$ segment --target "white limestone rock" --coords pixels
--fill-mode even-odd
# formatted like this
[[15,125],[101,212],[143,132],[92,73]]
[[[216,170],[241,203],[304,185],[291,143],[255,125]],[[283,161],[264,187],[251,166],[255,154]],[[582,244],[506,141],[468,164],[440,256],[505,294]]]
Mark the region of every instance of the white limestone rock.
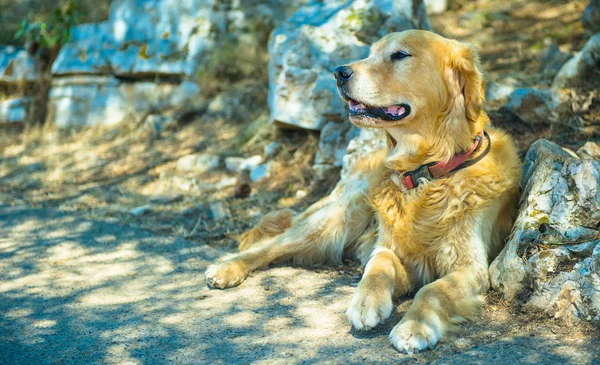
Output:
[[589,39],[583,49],[575,54],[571,59],[564,64],[553,80],[552,87],[558,89],[567,87],[575,81],[584,78],[588,72],[598,68],[600,64],[600,32]]
[[177,170],[181,172],[191,172],[202,173],[212,171],[216,169],[220,166],[221,162],[221,156],[205,153],[202,154],[193,154],[181,157],[177,162]]
[[22,82],[31,82],[37,79],[38,75],[33,58],[29,56],[27,52],[24,48],[11,46],[0,46],[0,81],[12,84],[16,84]]
[[[141,118],[150,113],[155,114],[174,109],[179,110],[189,108],[198,97],[200,86],[192,81],[197,73],[203,68],[213,52],[217,52],[225,42],[239,42],[251,46],[264,43],[272,29],[307,0],[284,1],[280,0],[260,1],[180,0],[115,0],[111,6],[108,20],[97,24],[83,24],[72,28],[69,42],[62,47],[52,67],[54,81],[50,95],[50,120],[60,127],[80,126],[96,124],[114,124],[128,117]],[[87,79],[83,84],[70,85],[79,82],[73,79]]]
[[49,94],[49,110],[48,121],[55,123],[59,128],[95,125],[101,124],[108,125],[113,125],[129,118],[140,120],[150,114],[166,110],[183,108],[192,104],[198,98],[199,88],[195,83],[186,81],[179,83],[159,83],[149,82],[121,83],[117,78],[110,76],[76,75],[54,79]]
[[25,121],[27,117],[27,113],[31,100],[29,97],[21,97],[23,98],[10,99],[0,103],[0,124],[5,123],[21,123]]
[[517,84],[516,80],[506,80],[508,81],[496,82],[490,82],[486,84],[486,100],[489,101],[504,100],[517,88],[516,84]]
[[384,130],[372,128],[360,128],[358,136],[351,140],[347,148],[347,152],[343,159],[341,174],[341,180],[347,178],[354,169],[358,161],[370,156],[379,151],[387,149],[386,139]]
[[337,167],[341,167],[343,163],[343,158],[346,154],[346,152],[349,141],[358,135],[359,129],[348,122],[344,122],[340,123],[336,122],[328,122],[321,131],[317,150],[314,162],[316,164],[328,164]]
[[252,170],[260,165],[264,162],[264,157],[260,155],[255,155],[247,158],[241,157],[229,157],[225,158],[225,165],[227,170],[233,172],[239,172],[243,170]]
[[267,163],[261,164],[251,169],[250,174],[250,180],[253,182],[257,182],[265,179],[271,176],[271,163],[269,162],[265,162]]
[[523,191],[518,215],[512,233],[506,246],[490,267],[491,286],[510,300],[516,298],[527,305],[544,311],[550,315],[568,320],[577,319],[600,319],[600,231],[600,161],[575,158],[555,144],[545,140],[539,140],[532,145],[526,156],[521,187]]
[[547,89],[539,90],[531,88],[519,88],[510,94],[508,98],[507,108],[525,122],[535,124],[559,123],[567,112],[567,100],[564,95],[553,89]]
[[541,57],[540,68],[544,76],[544,77],[551,78],[555,76],[561,68],[572,56],[571,54],[565,52],[561,52],[557,44],[552,42],[551,42],[542,49],[541,53]]

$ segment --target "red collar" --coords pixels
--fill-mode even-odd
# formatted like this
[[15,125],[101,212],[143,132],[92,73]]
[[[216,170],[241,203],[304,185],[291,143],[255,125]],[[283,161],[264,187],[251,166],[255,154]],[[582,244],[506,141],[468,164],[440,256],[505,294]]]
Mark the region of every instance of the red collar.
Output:
[[[479,133],[473,144],[467,152],[456,154],[451,160],[435,162],[423,165],[413,171],[405,172],[397,171],[401,178],[401,181],[405,188],[409,190],[416,187],[421,183],[420,179],[425,179],[428,181],[442,177],[454,171],[456,171],[472,165],[484,158],[489,151],[491,146],[491,141],[488,133],[484,131]],[[488,144],[485,150],[477,158],[467,161],[467,160],[477,149],[479,147],[484,136],[488,139]]]

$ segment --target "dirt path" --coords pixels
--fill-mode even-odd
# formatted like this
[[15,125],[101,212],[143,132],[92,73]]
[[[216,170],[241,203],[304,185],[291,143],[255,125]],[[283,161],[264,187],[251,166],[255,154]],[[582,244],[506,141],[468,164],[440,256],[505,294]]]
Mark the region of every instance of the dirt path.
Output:
[[388,342],[387,335],[411,300],[399,304],[399,312],[379,328],[369,332],[352,331],[343,314],[358,279],[357,273],[352,267],[309,270],[299,268],[279,267],[255,273],[240,287],[225,291],[207,290],[202,274],[207,264],[224,253],[213,248],[174,237],[160,237],[146,231],[112,223],[88,220],[49,209],[0,206],[0,364],[91,363],[301,364],[330,364],[429,362],[444,364],[539,363],[549,364],[592,363],[600,360],[599,340],[593,333],[577,327],[566,328],[562,324],[513,314],[499,303],[491,303],[479,322],[462,327],[454,336],[442,341],[434,350],[411,357],[397,353]]

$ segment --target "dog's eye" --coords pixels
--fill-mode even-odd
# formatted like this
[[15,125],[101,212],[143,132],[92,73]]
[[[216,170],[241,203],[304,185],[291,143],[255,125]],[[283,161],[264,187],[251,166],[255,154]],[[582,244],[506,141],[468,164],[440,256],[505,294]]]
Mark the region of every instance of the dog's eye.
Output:
[[397,51],[391,55],[391,60],[394,61],[401,60],[407,57],[412,57],[410,56],[412,55],[405,51]]

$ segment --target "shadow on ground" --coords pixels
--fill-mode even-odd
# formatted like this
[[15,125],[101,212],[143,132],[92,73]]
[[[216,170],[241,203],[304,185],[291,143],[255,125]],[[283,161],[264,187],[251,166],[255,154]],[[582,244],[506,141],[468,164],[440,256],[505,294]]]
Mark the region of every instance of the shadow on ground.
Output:
[[[584,336],[569,338],[540,328],[514,334],[506,326],[513,326],[510,318],[494,323],[470,324],[432,350],[412,357],[399,354],[388,344],[387,334],[401,317],[401,310],[379,328],[369,332],[352,332],[343,315],[357,280],[348,270],[326,269],[310,270],[282,267],[255,273],[240,287],[224,291],[207,290],[203,277],[205,266],[224,253],[220,250],[174,237],[158,237],[144,231],[120,225],[82,219],[52,210],[0,206],[0,364],[86,363],[133,363],[152,364],[169,363],[234,364],[256,363],[307,364],[400,363],[404,362],[473,363],[588,363],[599,360],[597,339]],[[406,308],[407,301],[398,308]]]

